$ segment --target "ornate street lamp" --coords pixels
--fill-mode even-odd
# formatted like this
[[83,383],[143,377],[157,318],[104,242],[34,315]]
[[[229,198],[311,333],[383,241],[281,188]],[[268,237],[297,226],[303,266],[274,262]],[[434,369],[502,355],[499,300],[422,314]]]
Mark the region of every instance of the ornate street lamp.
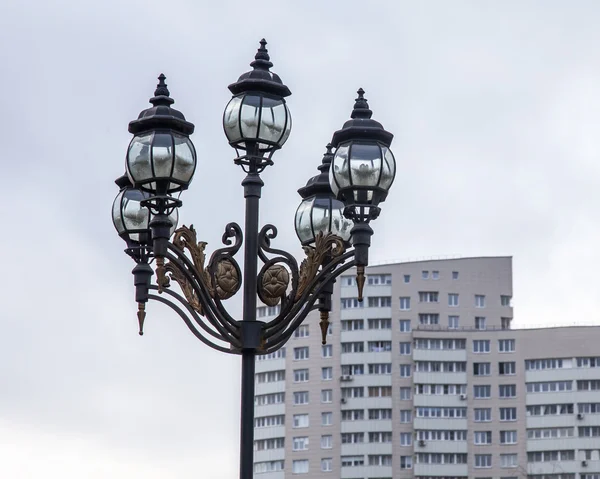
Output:
[[[172,108],[173,102],[162,73],[149,109],[143,111],[128,127],[134,136],[126,154],[126,175],[117,180],[120,191],[113,205],[113,222],[119,234],[127,243],[126,251],[136,262],[133,274],[141,335],[146,312],[145,305],[150,299],[170,306],[200,341],[217,350],[242,356],[240,479],[251,479],[253,475],[254,379],[256,355],[274,352],[283,346],[311,311],[320,310],[322,337],[325,344],[334,280],[347,270],[356,267],[359,300],[361,300],[372,230],[368,223],[380,214],[379,204],[384,201],[395,176],[395,160],[389,149],[393,136],[374,120],[361,88],[350,119],[335,133],[319,168],[320,173],[299,190],[302,201],[296,213],[295,228],[307,257],[299,264],[291,254],[271,246],[278,229],[269,223],[259,230],[259,201],[263,184],[259,174],[272,162],[272,155],[285,144],[291,130],[291,118],[285,99],[291,93],[278,76],[270,71],[271,65],[264,38],[249,71],[228,87],[233,95],[224,112],[223,127],[229,143],[238,152],[234,161],[247,173],[242,183],[246,205],[244,230],[236,223],[227,224],[223,237],[224,247],[217,250],[206,260],[205,243],[198,240],[193,226],[176,228],[177,210],[183,204],[175,194],[188,188],[196,168],[196,152],[189,137],[195,128],[180,112]],[[222,303],[243,288],[243,314],[241,319],[232,318]],[[269,322],[257,321],[257,299],[269,306],[281,305],[279,314]],[[234,257],[244,246],[243,271]],[[173,282],[178,284],[179,293],[173,287]]]

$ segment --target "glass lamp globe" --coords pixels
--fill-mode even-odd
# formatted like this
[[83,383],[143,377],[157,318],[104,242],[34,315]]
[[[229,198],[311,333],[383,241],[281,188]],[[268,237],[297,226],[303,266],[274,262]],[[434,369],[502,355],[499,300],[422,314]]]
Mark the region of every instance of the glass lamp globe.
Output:
[[395,158],[389,147],[377,142],[350,141],[340,145],[336,151],[332,164],[329,177],[332,190],[335,195],[347,203],[357,203],[375,206],[384,201],[395,177],[396,169]]
[[238,149],[247,150],[249,145],[257,145],[259,152],[264,153],[281,148],[290,135],[292,123],[290,113],[284,98],[257,92],[245,92],[232,98],[225,109],[223,117],[223,127],[230,145]]
[[350,240],[350,232],[354,224],[351,220],[347,219],[343,215],[344,204],[332,196],[324,196],[318,195],[304,199],[299,206],[296,212],[295,219],[295,227],[296,233],[302,245],[304,246],[313,244],[317,235],[320,233],[326,234],[331,233],[340,237],[345,241]]
[[186,136],[170,130],[156,130],[134,136],[128,148],[126,163],[127,173],[133,184],[146,191],[155,192],[157,188],[157,182],[162,181],[167,184],[167,193],[174,193],[187,188],[191,182],[196,166],[196,153],[192,141]]
[[[149,241],[150,230],[149,225],[151,218],[150,210],[146,206],[142,206],[142,202],[150,197],[149,193],[132,187],[129,182],[128,178],[125,176],[118,179],[117,183],[121,185],[125,184],[114,200],[112,210],[113,223],[119,235],[129,244],[136,244]],[[175,207],[169,216],[172,226],[170,232],[171,236],[175,231],[179,220],[178,211]]]

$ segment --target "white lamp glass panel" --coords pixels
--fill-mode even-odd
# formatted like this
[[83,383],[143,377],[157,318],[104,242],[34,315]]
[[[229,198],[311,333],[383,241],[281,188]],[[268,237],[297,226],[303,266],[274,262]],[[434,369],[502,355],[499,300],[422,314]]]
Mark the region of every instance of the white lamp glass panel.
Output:
[[296,231],[301,242],[310,241],[314,239],[311,224],[311,211],[313,204],[314,196],[303,201],[298,208],[296,215]]
[[229,141],[232,142],[237,141],[241,139],[241,134],[239,126],[240,106],[241,108],[242,98],[238,97],[233,97],[227,105],[224,113],[223,122],[225,133]]
[[396,166],[395,159],[390,149],[386,147],[381,147],[384,154],[382,171],[380,180],[379,185],[382,189],[388,190],[393,182],[395,175]]
[[330,227],[331,217],[330,211],[331,209],[331,203],[330,198],[314,198],[311,214],[312,218],[312,225],[315,236],[321,232],[325,235],[331,231]]
[[338,195],[340,188],[344,188],[350,186],[350,175],[348,165],[348,152],[349,148],[347,145],[341,146],[337,149],[331,166],[329,175],[330,181],[330,185],[334,195]]
[[350,154],[351,155],[350,162],[351,177],[353,185],[374,187],[378,185],[382,165],[381,150],[378,144],[370,144],[352,143]]
[[136,189],[127,189],[119,193],[113,205],[113,218],[115,226],[119,234],[130,232],[129,236],[132,241],[139,241],[139,233],[134,233],[136,232],[148,230],[150,218],[150,213],[147,208],[141,206],[141,201],[147,198],[147,195],[141,191]]
[[282,100],[275,100],[271,98],[265,97],[263,99],[261,120],[259,137],[262,140],[278,144],[283,135],[286,124],[286,109]]
[[152,145],[152,161],[154,168],[154,176],[157,178],[170,178],[173,170],[173,136],[169,133],[155,133]]
[[150,159],[150,149],[153,137],[153,133],[149,133],[141,136],[137,136],[133,138],[130,144],[127,159],[127,167],[128,175],[133,184],[144,181],[152,177],[152,171]]
[[194,173],[196,162],[196,157],[194,148],[192,143],[187,137],[177,134],[173,134],[175,149],[175,167],[173,173],[173,178],[186,183],[190,182]]
[[172,213],[168,215],[168,217],[172,224],[172,226],[170,229],[170,236],[172,236],[177,228],[179,219],[178,209],[176,208],[175,208]]
[[259,126],[260,106],[261,96],[248,95],[244,97],[241,108],[240,120],[241,126],[241,136],[244,138],[257,138],[258,130]]
[[341,237],[344,241],[349,241],[351,234],[351,230],[354,225],[353,221],[343,216],[343,211],[344,205],[334,199],[334,204],[339,203],[339,207],[334,207],[332,210],[332,225],[331,232]]
[[291,132],[292,124],[292,120],[291,115],[287,106],[288,105],[284,103],[285,113],[286,111],[287,120],[284,132],[282,137],[279,141],[279,145],[282,146],[287,140],[288,139]]

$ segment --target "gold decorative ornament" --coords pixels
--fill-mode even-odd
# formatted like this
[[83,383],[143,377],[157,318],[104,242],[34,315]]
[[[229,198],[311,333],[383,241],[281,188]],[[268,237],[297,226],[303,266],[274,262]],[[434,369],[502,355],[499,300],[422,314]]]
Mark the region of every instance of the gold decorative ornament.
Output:
[[343,239],[338,236],[331,233],[324,234],[320,231],[315,238],[314,246],[304,246],[303,248],[307,256],[302,262],[300,266],[299,277],[299,282],[295,300],[298,301],[310,283],[315,277],[321,265],[326,257],[334,258],[344,253],[345,248]]
[[288,270],[283,266],[279,264],[275,264],[266,269],[262,277],[258,292],[261,299],[267,306],[274,306],[278,304],[283,296],[285,296],[290,280],[290,276]]
[[240,281],[238,269],[235,266],[229,259],[222,259],[217,264],[215,273],[216,293],[220,299],[227,299],[235,295],[238,291],[240,287]]
[[322,345],[326,345],[326,338],[329,327],[330,322],[329,321],[329,312],[327,311],[321,311],[320,314],[320,318],[321,320],[319,324],[320,326],[322,337]]

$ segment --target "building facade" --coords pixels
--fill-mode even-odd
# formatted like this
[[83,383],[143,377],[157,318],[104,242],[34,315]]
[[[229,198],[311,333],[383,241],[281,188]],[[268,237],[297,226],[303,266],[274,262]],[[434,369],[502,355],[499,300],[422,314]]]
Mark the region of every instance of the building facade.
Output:
[[[327,344],[323,347],[317,315],[309,316],[282,350],[256,360],[255,476],[267,479],[282,479],[304,474],[312,478],[393,479],[509,479],[527,477],[535,479],[600,479],[600,328],[512,329],[512,262],[510,257],[484,257],[402,263],[368,268],[363,302],[359,304],[353,275],[342,276],[336,285]],[[259,308],[259,316],[266,320],[278,313],[276,308]]]

